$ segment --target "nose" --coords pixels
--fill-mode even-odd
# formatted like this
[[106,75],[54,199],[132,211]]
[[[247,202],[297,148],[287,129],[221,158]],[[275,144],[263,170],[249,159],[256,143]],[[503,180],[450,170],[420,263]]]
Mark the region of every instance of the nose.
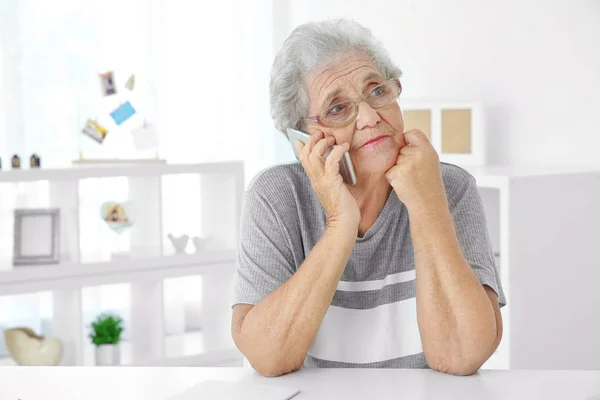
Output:
[[381,119],[378,113],[367,103],[363,101],[358,105],[359,109],[356,119],[356,129],[360,130],[366,127],[372,127],[376,125]]

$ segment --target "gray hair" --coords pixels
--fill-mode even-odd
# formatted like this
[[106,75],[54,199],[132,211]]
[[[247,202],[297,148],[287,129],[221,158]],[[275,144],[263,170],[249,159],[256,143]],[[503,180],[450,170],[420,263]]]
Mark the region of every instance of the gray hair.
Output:
[[393,63],[387,52],[373,35],[371,31],[354,21],[339,19],[307,23],[297,27],[284,42],[274,61],[271,73],[270,90],[271,113],[275,127],[286,135],[285,130],[289,128],[304,130],[303,119],[307,117],[309,100],[308,89],[308,83],[314,75],[328,66],[337,62],[347,54],[356,51],[362,52],[369,56],[379,71],[386,79],[399,78],[403,72]]

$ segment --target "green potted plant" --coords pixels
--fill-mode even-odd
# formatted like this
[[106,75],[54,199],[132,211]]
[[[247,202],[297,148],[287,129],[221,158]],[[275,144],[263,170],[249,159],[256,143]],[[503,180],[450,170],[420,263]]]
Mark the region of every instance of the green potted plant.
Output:
[[120,361],[120,352],[119,345],[121,338],[121,334],[124,329],[122,325],[123,321],[119,315],[104,313],[97,316],[97,318],[92,322],[90,327],[91,331],[89,337],[95,346],[95,355],[96,365],[118,365]]

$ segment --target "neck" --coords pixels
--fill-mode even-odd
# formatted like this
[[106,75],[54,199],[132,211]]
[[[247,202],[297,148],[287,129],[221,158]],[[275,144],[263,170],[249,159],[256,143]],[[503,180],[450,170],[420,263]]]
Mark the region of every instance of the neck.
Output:
[[371,177],[368,179],[357,179],[358,183],[354,186],[349,186],[349,190],[356,200],[361,214],[361,218],[358,230],[358,236],[362,237],[373,224],[382,210],[387,200],[392,188],[384,175],[379,177]]

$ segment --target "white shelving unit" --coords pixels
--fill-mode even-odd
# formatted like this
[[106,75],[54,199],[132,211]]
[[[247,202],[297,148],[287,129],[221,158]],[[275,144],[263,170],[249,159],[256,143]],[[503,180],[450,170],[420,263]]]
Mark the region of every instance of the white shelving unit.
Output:
[[[41,169],[0,171],[0,236],[12,238],[12,214],[14,208],[35,207],[39,202],[37,197],[45,197],[47,206],[61,208],[60,245],[60,264],[25,267],[12,267],[12,243],[4,243],[0,249],[0,296],[52,290],[53,306],[53,335],[61,339],[64,347],[63,365],[84,365],[84,346],[82,326],[81,287],[123,282],[130,283],[131,313],[128,348],[130,365],[230,365],[243,360],[230,338],[230,303],[244,185],[243,162],[225,162],[188,165],[172,165],[160,163],[89,166],[84,165],[67,169]],[[99,259],[90,262],[87,254],[82,250],[80,237],[83,212],[79,195],[82,182],[90,178],[127,178],[128,199],[136,213],[135,224],[131,231],[127,258]],[[163,294],[163,279],[190,275],[202,275],[202,327],[201,346],[205,351],[200,354],[183,354],[170,358],[165,349],[165,314]],[[164,180],[183,175],[188,176],[200,187],[199,222],[202,235],[212,239],[213,247],[199,253],[180,255],[169,254],[163,223]],[[17,195],[25,184],[30,184],[27,194]],[[182,337],[183,346],[198,337]],[[188,188],[183,188],[180,196],[185,196]]]
[[600,369],[600,316],[598,309],[600,302],[600,259],[597,254],[600,243],[600,169],[548,167],[492,167],[467,168],[477,180],[487,217],[490,234],[508,304],[503,308],[504,336],[498,350],[483,368],[505,369]]

